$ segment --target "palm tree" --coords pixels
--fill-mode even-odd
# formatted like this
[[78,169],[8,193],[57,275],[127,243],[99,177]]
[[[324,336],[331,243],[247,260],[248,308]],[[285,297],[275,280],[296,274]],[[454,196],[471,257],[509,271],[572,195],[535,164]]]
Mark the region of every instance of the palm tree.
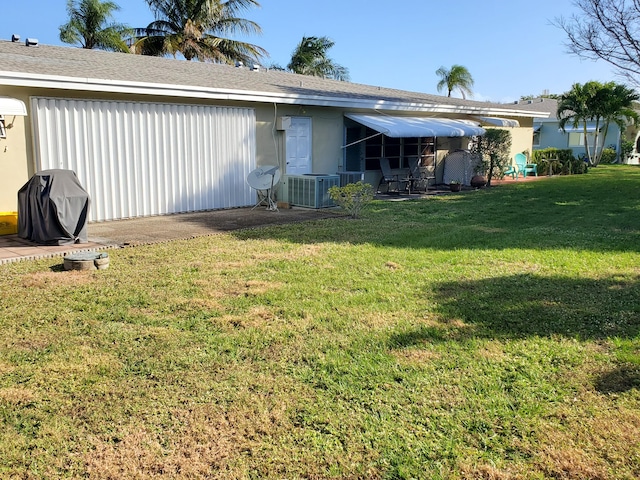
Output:
[[122,52],[129,52],[129,48],[123,38],[131,35],[131,30],[127,25],[116,23],[108,23],[114,12],[119,10],[119,6],[111,1],[89,0],[67,0],[67,10],[69,14],[69,22],[59,27],[61,41],[72,44],[81,44],[82,48],[89,49],[99,49]]
[[457,89],[461,92],[463,99],[466,99],[466,95],[473,96],[472,88],[474,84],[474,80],[466,67],[459,65],[453,65],[451,69],[447,69],[443,66],[438,69],[435,73],[442,79],[437,83],[437,88],[439,92],[446,88],[447,90],[447,96],[450,97],[453,90]]
[[610,122],[616,123],[620,130],[620,132],[624,132],[626,127],[629,122],[638,123],[638,114],[634,108],[634,104],[640,97],[635,91],[624,85],[609,82],[605,84],[605,89],[610,91],[604,103],[605,107],[603,113],[603,117],[605,121],[602,138],[603,142],[607,135]]
[[327,51],[334,46],[334,42],[326,37],[303,37],[301,41],[293,52],[291,60],[287,67],[290,71],[300,74],[334,79],[344,81],[349,81],[349,76],[348,69],[336,63],[327,56]]
[[239,12],[253,6],[260,6],[257,0],[146,0],[157,18],[145,29],[138,29],[132,49],[135,53],[160,56],[181,54],[185,59],[232,64],[238,62],[249,64],[268,54],[263,48],[246,42],[224,38],[223,34],[240,33],[244,34],[261,33],[260,26],[254,22],[238,17]]
[[[603,84],[596,81],[590,81],[583,85],[578,83],[574,84],[571,90],[561,96],[558,104],[557,115],[560,128],[565,131],[567,124],[574,128],[582,127],[587,157],[591,166],[597,166],[601,158],[604,140],[611,122],[616,123],[623,131],[628,121],[636,122],[639,116],[633,109],[633,102],[640,98],[637,93],[625,86],[610,82]],[[588,137],[587,123],[592,123],[594,127],[594,132],[591,138]]]

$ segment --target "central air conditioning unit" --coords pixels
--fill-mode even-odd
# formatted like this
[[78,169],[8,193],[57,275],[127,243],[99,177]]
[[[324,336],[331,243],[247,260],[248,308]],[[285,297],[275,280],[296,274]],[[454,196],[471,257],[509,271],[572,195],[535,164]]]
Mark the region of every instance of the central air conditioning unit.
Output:
[[329,196],[328,191],[332,186],[340,186],[340,179],[339,175],[318,174],[306,174],[302,175],[283,175],[281,183],[280,194],[280,198],[291,205],[316,209],[336,206]]

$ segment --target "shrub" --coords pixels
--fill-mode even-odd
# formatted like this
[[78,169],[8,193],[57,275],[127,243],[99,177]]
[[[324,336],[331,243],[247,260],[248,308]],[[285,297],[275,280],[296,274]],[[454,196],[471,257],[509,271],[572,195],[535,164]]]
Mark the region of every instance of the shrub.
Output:
[[634,142],[625,139],[621,141],[620,152],[620,161],[623,163],[630,157],[634,149]]
[[570,162],[571,168],[571,172],[569,173],[576,174],[580,174],[587,173],[588,169],[588,162],[587,162],[582,158],[575,158]]
[[343,187],[332,186],[328,191],[330,197],[335,203],[346,211],[353,218],[357,218],[363,208],[373,200],[374,196],[374,192],[373,187],[369,184],[359,181],[355,183],[348,184]]
[[538,170],[538,174],[571,174],[586,173],[586,169],[583,161],[575,158],[571,149],[546,148],[534,151],[532,157],[532,163],[539,165]]
[[601,155],[600,162],[598,163],[605,164],[611,164],[616,162],[617,157],[617,153],[615,149],[609,148],[604,148]]
[[487,129],[485,135],[479,137],[477,145],[477,152],[482,155],[483,169],[487,177],[487,187],[491,186],[491,180],[493,177],[502,178],[504,175],[504,168],[510,163],[510,156],[509,154],[512,143],[512,133],[506,130],[492,129]]

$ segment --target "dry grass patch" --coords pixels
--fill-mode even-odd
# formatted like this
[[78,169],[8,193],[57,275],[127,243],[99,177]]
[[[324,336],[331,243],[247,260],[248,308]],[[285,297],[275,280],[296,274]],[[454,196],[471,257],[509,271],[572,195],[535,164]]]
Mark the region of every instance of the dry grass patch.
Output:
[[97,278],[95,272],[87,271],[72,270],[70,271],[38,271],[29,273],[22,276],[21,283],[24,288],[44,289],[54,287],[63,287],[84,285],[94,283]]
[[[543,425],[539,433],[540,445],[532,453],[539,468],[551,478],[574,480],[590,479],[601,480],[628,479],[640,478],[640,467],[637,461],[629,463],[630,459],[640,459],[640,411],[592,392],[583,392],[580,396],[575,398],[573,404],[560,407],[553,417],[560,423]],[[603,405],[599,408],[584,410],[582,405]]]
[[239,459],[251,451],[252,442],[248,437],[253,434],[247,425],[252,414],[248,412],[240,419],[216,405],[201,405],[189,409],[173,411],[172,424],[161,431],[154,431],[145,426],[129,425],[123,429],[123,434],[117,438],[102,438],[93,440],[91,450],[84,456],[90,478],[119,480],[125,478],[154,478],[158,477],[179,479],[198,478],[226,479],[245,478],[248,473],[247,466]]
[[476,354],[480,359],[487,360],[494,362],[500,362],[506,359],[506,355],[504,351],[504,347],[502,343],[497,341],[486,341],[481,347],[477,349]]
[[37,398],[36,393],[32,390],[27,388],[15,387],[10,387],[6,388],[0,388],[0,401],[6,402],[15,406],[24,406],[33,403]]
[[265,467],[272,479],[274,468],[286,472],[296,468],[297,460],[290,455],[292,446],[283,445],[283,440],[289,437],[293,428],[290,418],[290,412],[296,409],[295,405],[307,398],[307,393],[300,391],[291,391],[291,387],[272,375],[254,372],[238,390],[231,404],[224,401],[173,409],[167,423],[145,424],[130,423],[124,426],[114,435],[92,438],[90,450],[84,456],[90,478],[109,479],[132,478],[165,478],[182,479],[195,478],[234,479],[247,478],[258,469]]
[[441,354],[430,350],[415,348],[406,348],[408,349],[394,350],[391,353],[399,363],[404,364],[418,366],[422,366],[428,363],[441,358]]
[[[236,297],[242,297],[263,295],[271,291],[281,288],[282,284],[278,282],[259,280],[234,280],[222,285],[215,285],[215,287],[208,286],[203,290],[202,295],[207,298],[224,298],[225,296]],[[206,285],[206,282],[199,281],[199,285]]]
[[206,292],[204,297],[195,298],[187,300],[185,303],[187,310],[203,311],[215,311],[220,312],[224,311],[224,306],[219,300],[219,296],[214,294],[213,292]]
[[386,330],[396,325],[400,321],[406,318],[408,316],[400,311],[391,312],[383,311],[369,311],[358,306],[354,307],[344,307],[340,309],[342,315],[354,320],[355,328],[366,330]]
[[0,375],[7,375],[15,371],[16,367],[13,365],[1,359],[0,360]]
[[484,465],[470,466],[462,465],[460,468],[460,478],[466,480],[526,480],[532,477],[530,475],[526,475],[505,470],[503,470],[491,465]]
[[56,340],[52,333],[38,332],[30,335],[26,334],[21,338],[16,338],[12,339],[12,348],[18,351],[31,351],[44,350],[50,347]]
[[283,322],[281,318],[276,314],[273,308],[265,306],[259,305],[250,308],[248,312],[234,315],[224,315],[219,319],[215,320],[219,325],[224,326],[226,325],[235,328],[244,328],[265,329],[271,326],[281,326]]

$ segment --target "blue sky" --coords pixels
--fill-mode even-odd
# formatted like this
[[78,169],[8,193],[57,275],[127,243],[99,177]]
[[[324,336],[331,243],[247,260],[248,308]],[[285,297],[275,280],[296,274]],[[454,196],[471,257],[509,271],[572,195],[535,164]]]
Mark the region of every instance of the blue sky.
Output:
[[[336,43],[328,54],[338,63],[348,68],[353,82],[437,94],[438,76],[434,73],[440,66],[465,65],[475,80],[474,99],[509,103],[525,95],[537,95],[547,90],[551,93],[564,93],[576,82],[620,80],[607,63],[581,60],[566,52],[564,32],[551,24],[552,19],[573,14],[575,10],[570,0],[454,0],[444,1],[422,0],[398,0],[394,2],[374,0],[261,0],[261,8],[247,10],[243,16],[258,23],[263,29],[263,35],[243,38],[266,49],[271,56],[262,63],[287,64],[296,45],[304,35],[327,36]],[[66,0],[16,0],[4,2],[0,12],[0,39],[9,40],[12,34],[19,34],[23,40],[28,37],[37,38],[41,44],[62,45],[58,37],[58,27],[67,21]],[[154,18],[144,0],[114,0],[121,7],[114,20],[136,27],[144,27]]]

